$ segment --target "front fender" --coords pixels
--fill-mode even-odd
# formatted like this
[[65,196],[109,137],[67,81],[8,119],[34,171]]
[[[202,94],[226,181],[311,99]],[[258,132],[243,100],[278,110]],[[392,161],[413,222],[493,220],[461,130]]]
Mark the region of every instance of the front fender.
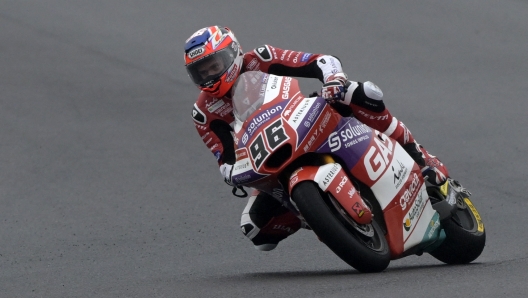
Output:
[[297,184],[303,181],[314,181],[322,191],[331,193],[347,213],[359,224],[369,224],[372,220],[372,213],[368,206],[367,206],[342,168],[340,164],[336,163],[330,163],[320,166],[304,166],[293,172],[289,179],[289,193],[291,198],[292,191]]

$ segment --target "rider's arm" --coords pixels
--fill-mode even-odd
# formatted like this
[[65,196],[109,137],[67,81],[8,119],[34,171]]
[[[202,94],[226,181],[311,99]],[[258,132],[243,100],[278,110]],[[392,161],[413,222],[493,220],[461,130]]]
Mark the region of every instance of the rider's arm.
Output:
[[204,143],[215,156],[219,165],[226,163],[234,164],[235,160],[234,145],[233,138],[231,133],[232,129],[229,123],[233,122],[232,110],[232,106],[226,102],[222,105],[218,99],[214,99],[206,96],[202,93],[193,108],[192,116],[196,128]]
[[258,70],[275,75],[312,78],[316,78],[325,83],[328,77],[333,74],[342,72],[342,66],[339,59],[331,55],[315,54],[281,49],[268,45],[263,45],[244,55],[244,63],[246,70]]

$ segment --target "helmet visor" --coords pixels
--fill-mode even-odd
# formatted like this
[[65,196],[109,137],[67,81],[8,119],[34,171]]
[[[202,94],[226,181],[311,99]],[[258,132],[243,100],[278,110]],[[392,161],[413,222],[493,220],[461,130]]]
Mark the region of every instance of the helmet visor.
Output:
[[220,78],[229,68],[233,64],[238,53],[234,50],[231,45],[204,57],[187,65],[186,69],[193,82],[198,85],[205,87],[207,87],[217,82]]

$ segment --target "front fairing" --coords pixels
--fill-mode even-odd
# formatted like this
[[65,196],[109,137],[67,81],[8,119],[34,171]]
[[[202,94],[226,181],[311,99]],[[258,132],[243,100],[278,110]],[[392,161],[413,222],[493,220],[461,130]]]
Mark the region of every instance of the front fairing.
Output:
[[[234,133],[235,147],[237,159],[232,175],[234,183],[266,190],[277,193],[284,192],[278,181],[277,176],[291,161],[308,152],[312,152],[320,146],[326,139],[324,135],[329,133],[337,123],[338,119],[334,111],[323,99],[318,97],[307,98],[302,95],[297,80],[290,77],[283,77],[255,72],[243,73],[234,87],[233,102],[235,118]],[[277,163],[277,157],[283,158]]]

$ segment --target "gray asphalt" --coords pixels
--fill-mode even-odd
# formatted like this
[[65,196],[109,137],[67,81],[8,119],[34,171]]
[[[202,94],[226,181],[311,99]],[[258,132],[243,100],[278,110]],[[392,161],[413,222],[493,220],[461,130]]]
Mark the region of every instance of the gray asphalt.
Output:
[[[264,1],[242,4],[237,1],[130,1],[1,0],[0,5],[0,288],[1,297],[358,297],[525,297],[528,290],[528,207],[526,189],[528,122],[528,2],[519,0],[407,1]],[[246,201],[233,197],[219,175],[215,161],[193,128],[189,112],[198,93],[184,72],[182,54],[185,39],[199,28],[215,24],[231,27],[246,51],[265,43],[284,48],[339,56],[351,80],[375,82],[384,91],[386,103],[394,115],[405,122],[420,143],[448,164],[451,174],[473,192],[474,203],[484,218],[488,239],[484,253],[472,265],[446,266],[426,254],[393,261],[385,272],[378,274],[360,274],[337,258],[308,231],[301,231],[281,243],[274,252],[258,253],[239,231],[239,218]],[[316,80],[301,80],[307,94],[321,86]]]

